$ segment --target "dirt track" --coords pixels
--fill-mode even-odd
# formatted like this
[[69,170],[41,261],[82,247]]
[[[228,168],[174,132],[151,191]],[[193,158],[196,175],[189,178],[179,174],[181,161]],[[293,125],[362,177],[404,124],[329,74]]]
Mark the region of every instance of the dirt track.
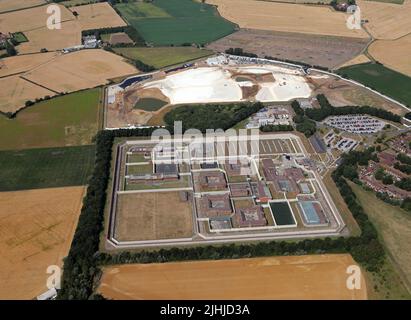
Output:
[[348,290],[346,286],[347,275],[346,268],[355,263],[350,255],[313,255],[311,256],[299,256],[247,259],[154,264],[141,264],[116,266],[105,268],[99,290],[105,297],[115,299],[242,299],[367,299],[366,283],[362,281],[361,290]]

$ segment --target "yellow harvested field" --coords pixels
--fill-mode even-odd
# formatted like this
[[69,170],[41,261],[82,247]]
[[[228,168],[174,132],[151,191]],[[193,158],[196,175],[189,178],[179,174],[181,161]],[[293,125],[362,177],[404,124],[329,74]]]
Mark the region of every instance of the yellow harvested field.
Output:
[[82,199],[85,191],[85,187],[72,187],[68,188],[44,189],[13,192],[0,192],[0,240],[0,250],[1,254],[0,267],[2,271],[0,275],[0,299],[31,299],[47,290],[46,283],[48,275],[46,271],[48,266],[55,265],[62,266],[62,260],[68,253],[77,223],[82,204]]
[[21,9],[44,4],[47,2],[44,0],[1,0],[0,3],[0,13],[3,12]]
[[45,63],[50,61],[54,58],[58,56],[58,54],[54,52],[49,52],[47,53],[40,53],[28,55],[22,55],[5,58],[0,61],[0,77],[21,73],[31,70]]
[[349,265],[357,265],[349,254],[340,255],[322,255],[292,256],[261,258],[209,261],[181,262],[157,264],[139,264],[114,266],[104,268],[100,286],[98,290],[105,298],[116,299],[180,299],[184,300],[203,299],[242,299],[246,300],[255,299],[367,299],[366,283],[362,278],[360,290],[349,290],[346,285],[347,275],[346,270]]
[[379,39],[397,39],[411,32],[411,0],[405,0],[403,5],[371,1],[358,0],[357,3],[360,6],[361,10],[362,19],[370,20],[365,25],[374,38]]
[[77,12],[78,14],[77,20],[80,26],[81,30],[104,28],[121,26],[125,26],[127,25],[124,21],[106,1],[102,3],[98,3],[92,4],[73,7],[69,8],[73,12]]
[[107,83],[109,79],[137,73],[137,69],[128,63],[121,57],[104,50],[99,50],[92,49],[88,50],[83,50],[67,54],[63,54],[54,59],[50,62],[32,70],[24,74],[24,77],[38,84],[55,91],[60,92],[70,92],[93,87]]
[[397,71],[407,75],[411,77],[411,34],[408,35],[397,40],[378,40],[371,44],[367,51],[378,61],[382,63],[386,66]]
[[345,67],[358,64],[366,63],[371,61],[365,54],[361,54],[356,57],[350,60],[342,65],[337,68],[340,68]]
[[0,111],[5,112],[9,112],[13,113],[24,107],[26,100],[33,100],[37,98],[42,98],[48,95],[51,96],[55,95],[55,93],[51,91],[31,83],[30,82],[20,78],[19,76],[12,76],[0,79]]
[[364,30],[351,30],[347,28],[346,23],[347,14],[334,11],[329,7],[325,6],[315,6],[250,0],[208,0],[207,3],[219,6],[218,10],[223,17],[237,24],[243,28],[277,31],[304,33],[322,35],[342,36],[349,37],[367,38],[368,36]]
[[17,48],[19,54],[39,53],[41,49],[45,48],[49,51],[53,51],[58,50],[69,47],[75,46],[81,44],[81,29],[77,21],[67,21],[62,23],[62,28],[58,30],[50,30],[47,28],[41,28],[28,31],[24,32],[24,33],[29,40],[28,42],[21,43]]
[[[6,13],[0,15],[0,29],[3,33],[12,32],[17,32],[21,31],[23,32],[35,29],[43,28],[47,28],[46,25],[47,20],[50,16],[47,12],[47,5],[38,7]],[[62,5],[58,5],[61,10],[61,18],[62,22],[75,19],[71,11]]]

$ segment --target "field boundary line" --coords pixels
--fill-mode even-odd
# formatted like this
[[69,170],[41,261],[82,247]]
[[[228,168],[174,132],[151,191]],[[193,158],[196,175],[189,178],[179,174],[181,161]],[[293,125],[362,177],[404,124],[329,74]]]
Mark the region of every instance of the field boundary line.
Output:
[[44,86],[33,81],[28,79],[23,76],[20,76],[20,78],[28,82],[43,88],[52,92],[53,92],[58,95],[59,94],[61,93],[59,92]]

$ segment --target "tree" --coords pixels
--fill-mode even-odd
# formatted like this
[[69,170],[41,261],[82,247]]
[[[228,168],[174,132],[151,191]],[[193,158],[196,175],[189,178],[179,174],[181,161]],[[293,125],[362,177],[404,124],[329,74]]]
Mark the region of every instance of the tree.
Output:
[[384,178],[385,174],[385,173],[384,169],[380,167],[380,168],[377,169],[374,175],[375,179],[380,180],[382,180]]
[[393,180],[392,176],[387,174],[387,175],[384,176],[382,180],[382,183],[386,185],[390,185],[393,184],[394,181]]

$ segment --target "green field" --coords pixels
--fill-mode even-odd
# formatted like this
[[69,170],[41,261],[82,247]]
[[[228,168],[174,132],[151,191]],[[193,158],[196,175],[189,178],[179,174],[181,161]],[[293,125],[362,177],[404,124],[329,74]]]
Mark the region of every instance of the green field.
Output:
[[90,144],[98,129],[98,117],[100,94],[100,89],[93,89],[54,98],[46,101],[40,102],[19,112],[15,119],[9,119],[0,114],[0,150],[19,149],[38,147],[53,147],[83,145]]
[[367,64],[361,64],[342,68],[338,70],[338,73],[349,78],[359,82],[365,85],[397,100],[407,105],[411,105],[411,78],[378,64],[369,63]]
[[61,4],[67,7],[77,6],[80,5],[92,3],[100,2],[100,0],[69,0],[61,2]]
[[86,184],[94,166],[95,150],[95,145],[88,146],[35,149],[8,151],[0,151],[0,191],[9,191],[31,189],[70,186],[78,186]]
[[19,43],[29,42],[28,41],[28,40],[26,36],[25,37],[24,33],[20,32],[17,32],[12,34],[13,39]]
[[[390,205],[378,199],[373,192],[366,191],[361,187],[351,182],[350,185],[357,197],[381,238],[383,244],[392,259],[394,267],[399,271],[410,285],[411,283],[411,214],[398,207]],[[390,283],[392,292],[402,292],[401,284]],[[399,297],[403,299],[403,294]],[[410,298],[410,293],[407,297]]]
[[369,0],[367,1],[376,2],[392,3],[395,4],[403,4],[404,2],[404,0]]
[[152,48],[132,47],[125,47],[123,48],[113,48],[114,52],[132,60],[139,60],[148,65],[150,65],[158,69],[177,64],[192,60],[198,59],[213,54],[212,51],[190,47],[156,47]]
[[129,24],[136,28],[143,37],[145,41],[156,46],[173,45],[181,45],[187,43],[205,44],[214,41],[231,33],[235,30],[235,25],[221,17],[215,7],[190,0],[155,0],[151,3],[138,3],[134,2],[117,4],[115,7]]

